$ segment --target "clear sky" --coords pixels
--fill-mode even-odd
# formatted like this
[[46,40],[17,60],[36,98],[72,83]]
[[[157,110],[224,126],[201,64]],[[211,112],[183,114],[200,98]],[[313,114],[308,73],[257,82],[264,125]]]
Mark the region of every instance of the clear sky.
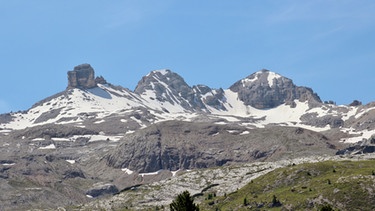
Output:
[[31,1],[17,0],[2,0],[0,6],[0,69],[1,73],[0,94],[0,113],[29,109],[36,102],[65,89],[67,85],[67,72],[82,63],[90,63],[98,75],[102,75],[108,82],[134,90],[137,82],[151,70],[168,68],[184,77],[189,85],[204,84],[214,88],[227,88],[237,81],[263,68],[273,71],[292,79],[296,85],[310,87],[324,100],[332,100],[340,104],[349,104],[355,99],[367,103],[375,100],[375,0],[242,0],[230,1],[224,0],[186,1],[170,0],[148,1],[138,0],[128,1],[78,0],[35,0]]

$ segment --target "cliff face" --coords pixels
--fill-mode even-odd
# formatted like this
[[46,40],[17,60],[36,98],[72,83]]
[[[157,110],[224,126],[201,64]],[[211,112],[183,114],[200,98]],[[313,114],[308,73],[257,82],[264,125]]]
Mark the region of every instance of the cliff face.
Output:
[[123,137],[121,144],[107,154],[106,158],[106,162],[108,166],[116,168],[127,168],[139,172],[155,172],[162,169],[167,170],[176,171],[180,169],[186,169],[207,168],[229,164],[257,161],[271,161],[280,160],[293,154],[293,156],[307,156],[328,154],[332,154],[336,151],[335,147],[328,138],[319,133],[300,128],[286,127],[272,127],[256,129],[252,129],[251,132],[245,127],[230,125],[215,125],[211,123],[195,122],[167,121],[151,125],[144,129]]
[[68,71],[68,88],[83,88],[87,89],[96,87],[97,85],[95,81],[95,73],[93,68],[88,64],[83,64],[76,66],[73,71]]

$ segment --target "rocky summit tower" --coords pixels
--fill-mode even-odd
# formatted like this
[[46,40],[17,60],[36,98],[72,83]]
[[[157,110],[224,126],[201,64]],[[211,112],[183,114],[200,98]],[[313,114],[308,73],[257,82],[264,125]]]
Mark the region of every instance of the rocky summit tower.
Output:
[[68,89],[71,88],[82,88],[87,89],[96,87],[97,85],[95,81],[95,74],[94,70],[91,66],[90,64],[83,64],[76,66],[73,71],[68,71]]

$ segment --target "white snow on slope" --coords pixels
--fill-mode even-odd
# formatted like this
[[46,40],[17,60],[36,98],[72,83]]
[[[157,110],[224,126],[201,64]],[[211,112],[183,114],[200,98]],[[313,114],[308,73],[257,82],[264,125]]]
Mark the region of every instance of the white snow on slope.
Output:
[[358,112],[357,110],[357,112],[355,116],[353,117],[358,118],[359,118],[366,113],[367,113],[375,109],[375,107],[371,107],[371,108],[364,109]]
[[340,131],[346,132],[350,134],[355,135],[355,137],[347,138],[342,138],[341,141],[347,143],[356,143],[360,141],[363,141],[363,139],[367,139],[371,138],[371,136],[375,135],[375,130],[369,130],[357,131],[353,128],[349,128],[351,129],[343,129]]
[[159,172],[163,170],[159,170],[159,171],[146,173],[140,173],[139,175],[143,177],[146,176],[155,175],[159,174]]
[[[227,109],[227,111],[218,110],[214,108],[209,107],[210,112],[223,118],[231,122],[236,122],[236,117],[242,117],[244,118],[249,117],[257,119],[266,119],[264,120],[259,120],[255,123],[243,123],[243,125],[253,126],[261,128],[269,124],[275,123],[276,124],[281,124],[291,126],[296,126],[316,131],[322,131],[330,129],[328,125],[323,128],[318,128],[303,124],[300,119],[303,114],[312,112],[310,109],[307,102],[302,102],[295,100],[296,107],[292,108],[288,105],[283,104],[275,108],[269,109],[257,109],[251,106],[246,106],[238,97],[237,93],[228,89],[223,91],[225,91],[226,101],[224,105]],[[322,115],[325,111],[321,109],[317,108],[313,112],[317,112]]]
[[71,164],[75,164],[77,162],[74,160],[66,160],[67,162]]
[[217,110],[211,107],[210,111],[214,114],[222,116],[229,116],[231,119],[233,116],[244,117],[263,118],[267,119],[262,124],[276,123],[293,122],[300,122],[299,118],[310,108],[306,102],[300,102],[296,100],[295,102],[297,106],[294,108],[292,108],[288,105],[284,104],[272,109],[257,109],[250,106],[246,106],[243,101],[239,100],[238,94],[228,89],[229,90],[225,90],[226,100],[225,106],[227,109],[227,111]]
[[50,145],[44,147],[40,147],[38,148],[43,150],[46,149],[56,149],[56,146],[54,144],[50,144]]
[[126,168],[124,168],[120,170],[124,171],[127,175],[128,174],[129,175],[134,173],[135,172],[131,170]]
[[[252,83],[256,81],[258,81],[262,74],[265,74],[261,71],[259,71],[255,73],[255,77],[251,79],[249,78],[245,78],[241,80],[242,85],[243,87],[248,86]],[[268,74],[267,79],[269,87],[272,87],[274,83],[274,79],[278,79],[283,77],[282,76],[274,72],[269,71],[269,72],[266,73]]]
[[[0,132],[4,134],[8,133],[13,129],[22,129],[29,127],[50,123],[65,124],[72,123],[79,127],[84,127],[83,122],[88,119],[93,119],[96,124],[105,123],[104,118],[111,115],[126,114],[134,111],[134,108],[143,107],[156,118],[149,121],[150,124],[170,120],[194,121],[201,114],[187,111],[181,106],[181,102],[173,95],[167,84],[160,80],[158,76],[154,78],[166,88],[166,92],[174,102],[161,102],[156,99],[155,91],[147,90],[141,95],[136,94],[126,89],[122,89],[114,88],[108,85],[99,84],[98,87],[88,90],[74,89],[68,90],[69,94],[59,96],[29,110],[25,113],[13,113],[14,121],[0,125]],[[284,104],[272,109],[257,109],[246,105],[238,98],[238,94],[228,89],[224,90],[223,105],[227,110],[219,110],[206,104],[207,110],[212,114],[208,114],[209,117],[217,117],[222,118],[231,123],[239,123],[250,128],[259,127],[263,127],[269,124],[276,124],[300,127],[316,131],[321,131],[330,129],[329,125],[323,128],[315,127],[303,124],[299,118],[306,113],[313,113],[320,117],[327,115],[343,115],[343,121],[347,120],[351,118],[359,118],[375,109],[375,107],[366,108],[345,106],[325,105],[310,109],[307,102],[295,101],[296,107],[292,108]],[[357,131],[351,133],[360,136],[346,140],[346,142],[355,142],[364,138],[369,138],[375,131]],[[118,141],[120,137],[100,135],[96,136],[90,136],[90,141],[98,141],[105,140]],[[283,76],[268,71],[268,85],[273,86],[274,80]],[[259,79],[261,72],[258,72],[254,79],[242,79],[243,84],[252,82]],[[147,127],[141,120],[131,117],[133,121],[135,121],[142,127]],[[203,98],[214,95],[215,91],[204,94]],[[256,121],[242,122],[243,118],[256,119]],[[70,139],[63,139],[59,140],[53,137],[53,141],[75,141]],[[125,124],[129,119],[124,118],[119,121]],[[160,74],[167,74],[168,70],[160,70]],[[228,124],[224,120],[215,124]],[[135,131],[124,131],[124,133],[131,133]],[[336,108],[340,108],[339,112]]]
[[249,78],[245,78],[241,80],[242,86],[245,87],[254,82],[258,80],[258,78],[256,77],[251,79]]
[[[154,101],[146,100],[139,96],[133,97],[137,95],[126,90],[116,90],[106,85],[99,84],[98,87],[86,91],[79,89],[73,89],[69,91],[72,93],[67,96],[63,95],[46,102],[39,106],[32,108],[25,114],[18,113],[14,114],[15,120],[7,124],[2,125],[3,128],[22,129],[28,127],[51,123],[58,123],[62,124],[67,123],[79,123],[89,118],[96,118],[101,119],[112,114],[116,114],[137,107],[144,107],[162,111],[164,105]],[[34,122],[44,114],[48,112],[52,112],[54,111],[59,114],[55,117],[38,123]],[[182,112],[184,110],[168,103],[165,103],[167,108],[173,112],[176,111]],[[98,120],[97,124],[101,123],[105,120]],[[62,119],[66,119],[63,121],[58,121]],[[94,116],[90,116],[91,113]],[[177,108],[177,110],[172,110]]]
[[272,87],[274,83],[274,79],[277,79],[282,77],[282,76],[276,73],[272,72],[268,72],[268,76],[267,80],[268,80],[269,87]]
[[16,164],[17,163],[2,163],[3,166],[12,166]]

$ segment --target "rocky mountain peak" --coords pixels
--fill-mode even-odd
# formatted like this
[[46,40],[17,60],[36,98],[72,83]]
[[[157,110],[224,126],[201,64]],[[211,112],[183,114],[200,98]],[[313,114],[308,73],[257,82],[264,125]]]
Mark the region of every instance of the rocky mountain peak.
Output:
[[293,106],[294,104],[293,100],[308,101],[311,107],[313,107],[321,102],[319,96],[312,91],[312,89],[305,87],[300,87],[295,85],[292,80],[274,72],[264,69],[254,73],[243,79],[238,81],[230,87],[230,90],[238,93],[238,98],[242,101],[247,105],[260,109],[264,109],[273,108],[285,103],[289,104]]
[[257,72],[256,72],[241,80],[242,86],[247,87],[255,85],[259,85],[263,87],[271,87],[276,86],[280,83],[282,83],[286,81],[291,82],[291,80],[282,76],[281,75],[266,69],[263,69]]
[[185,81],[181,76],[175,73],[170,70],[164,69],[166,70],[156,70],[151,72],[140,80],[137,85],[134,92],[141,95],[146,95],[150,92],[154,93],[154,96],[150,97],[162,102],[168,102],[173,105],[181,105],[185,109],[190,110],[204,107],[203,103],[198,99],[193,90]]
[[173,88],[177,85],[181,85],[188,86],[182,77],[176,73],[168,69],[164,69],[160,70],[156,70],[152,71],[141,79],[138,84],[135,90],[135,92],[139,92],[145,88],[147,87],[147,85],[158,83],[159,84]]
[[87,89],[96,87],[97,85],[95,81],[95,74],[94,70],[91,66],[90,64],[83,64],[76,66],[73,71],[68,71],[68,88],[82,88]]

